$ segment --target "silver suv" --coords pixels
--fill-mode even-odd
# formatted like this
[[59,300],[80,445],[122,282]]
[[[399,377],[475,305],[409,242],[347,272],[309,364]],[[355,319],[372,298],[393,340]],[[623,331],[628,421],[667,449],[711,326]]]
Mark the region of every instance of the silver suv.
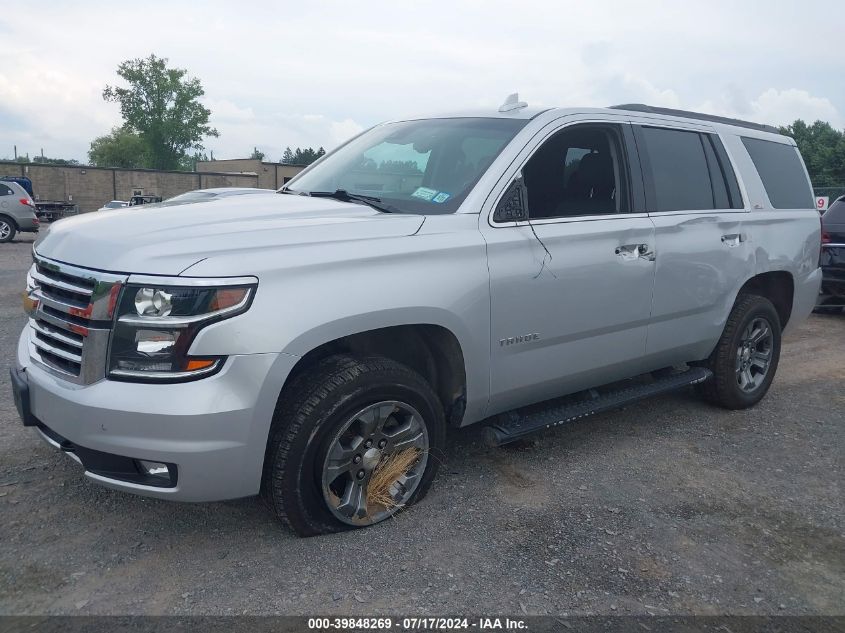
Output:
[[11,181],[0,180],[0,243],[9,242],[13,240],[17,232],[37,232],[39,228],[39,221],[35,212],[35,204],[27,191],[18,183]]
[[275,514],[303,536],[377,524],[423,497],[435,476],[448,428],[484,422],[489,443],[497,445],[654,394],[694,385],[709,402],[732,409],[754,406],[767,392],[777,369],[783,329],[795,327],[811,312],[819,291],[820,226],[806,170],[794,142],[769,126],[638,105],[601,109],[532,109],[512,98],[498,110],[378,124],[321,159],[272,196],[244,196],[178,207],[129,209],[64,220],[38,239],[27,283],[29,321],[20,338],[12,380],[21,418],[47,441],[81,463],[87,477],[112,488],[167,499],[203,502],[261,494]]

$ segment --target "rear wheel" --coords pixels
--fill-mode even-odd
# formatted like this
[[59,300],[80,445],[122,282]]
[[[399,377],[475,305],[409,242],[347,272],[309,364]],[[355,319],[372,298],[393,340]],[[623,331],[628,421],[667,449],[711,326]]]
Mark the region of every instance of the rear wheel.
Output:
[[11,242],[17,232],[15,223],[11,219],[6,216],[0,216],[0,243]]
[[701,386],[701,391],[708,400],[725,408],[738,409],[750,407],[760,401],[769,389],[778,365],[781,343],[781,326],[778,314],[772,303],[762,296],[747,294],[738,298],[731,312],[720,340],[706,364],[714,373],[713,378]]
[[425,380],[410,368],[385,358],[358,359],[346,356],[335,356],[302,373],[286,388],[272,426],[265,461],[261,495],[275,514],[302,537],[367,526],[383,521],[421,499],[429,488],[437,470],[436,454],[442,447],[445,429],[444,417],[439,400]]

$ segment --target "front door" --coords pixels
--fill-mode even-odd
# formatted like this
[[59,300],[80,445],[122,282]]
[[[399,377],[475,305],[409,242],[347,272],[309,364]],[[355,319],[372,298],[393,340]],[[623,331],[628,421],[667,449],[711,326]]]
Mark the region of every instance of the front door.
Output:
[[642,207],[640,174],[632,174],[633,142],[629,124],[589,122],[552,129],[521,165],[521,180],[530,220],[498,223],[493,216],[481,218],[481,229],[487,242],[491,289],[491,399],[488,415],[620,379],[640,373],[651,307],[654,270],[654,227]]

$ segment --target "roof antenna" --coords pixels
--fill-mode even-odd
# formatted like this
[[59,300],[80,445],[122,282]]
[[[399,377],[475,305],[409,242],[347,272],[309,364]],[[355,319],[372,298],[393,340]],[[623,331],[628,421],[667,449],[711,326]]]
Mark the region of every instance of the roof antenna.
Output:
[[528,106],[527,102],[519,101],[518,93],[512,93],[507,97],[502,105],[497,110],[502,113],[524,108]]

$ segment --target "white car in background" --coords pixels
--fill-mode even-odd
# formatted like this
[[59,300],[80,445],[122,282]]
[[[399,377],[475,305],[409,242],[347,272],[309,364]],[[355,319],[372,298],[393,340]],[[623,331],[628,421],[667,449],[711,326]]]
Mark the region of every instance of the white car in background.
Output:
[[113,200],[106,203],[97,210],[100,211],[107,211],[122,208],[128,207],[128,202],[124,201],[117,200]]

